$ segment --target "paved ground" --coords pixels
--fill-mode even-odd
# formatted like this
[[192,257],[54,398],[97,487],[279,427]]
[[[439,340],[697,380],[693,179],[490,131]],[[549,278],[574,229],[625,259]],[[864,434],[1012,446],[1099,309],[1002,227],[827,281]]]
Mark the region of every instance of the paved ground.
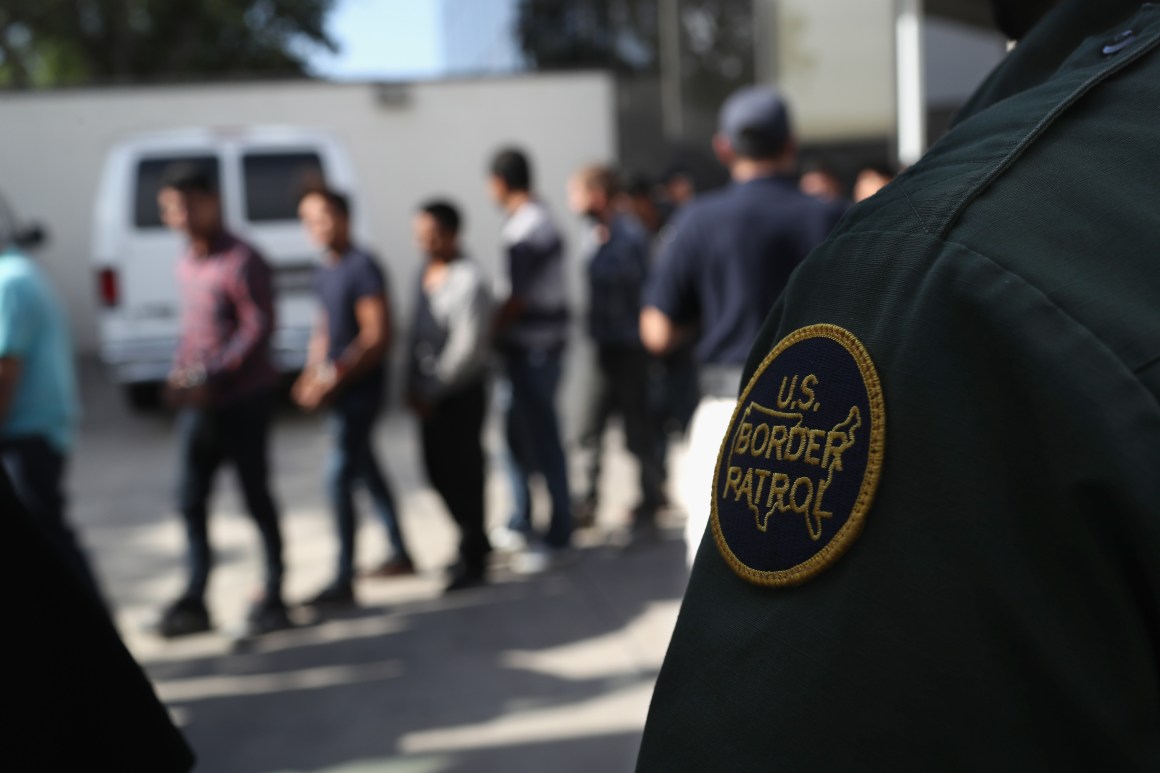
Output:
[[[167,644],[142,632],[142,627],[181,586],[181,537],[170,506],[173,465],[170,419],[163,415],[137,416],[123,407],[118,395],[91,371],[86,376],[86,425],[71,473],[72,515],[118,609],[118,625],[200,756],[199,771],[388,771],[430,773],[446,771],[631,771],[655,675],[671,632],[685,580],[679,518],[669,517],[659,541],[622,551],[612,537],[635,496],[635,467],[612,437],[598,528],[581,534],[575,562],[564,568],[533,579],[515,577],[500,563],[493,586],[449,598],[441,597],[442,569],[454,556],[454,532],[440,502],[423,482],[415,453],[416,433],[407,416],[393,415],[378,429],[377,446],[391,474],[421,575],[411,579],[363,581],[359,589],[364,606],[354,615],[270,636],[246,651],[236,651],[222,633]],[[320,477],[326,442],[321,421],[283,411],[274,436],[277,496],[283,504],[288,558],[288,599],[301,599],[327,580],[336,543],[322,500]],[[219,563],[210,588],[211,611],[220,629],[238,621],[258,580],[257,542],[228,473],[219,488],[211,531]],[[380,559],[386,542],[368,510],[360,534],[360,564],[370,566]],[[489,483],[489,521],[500,522],[506,513],[506,489],[494,468]]]

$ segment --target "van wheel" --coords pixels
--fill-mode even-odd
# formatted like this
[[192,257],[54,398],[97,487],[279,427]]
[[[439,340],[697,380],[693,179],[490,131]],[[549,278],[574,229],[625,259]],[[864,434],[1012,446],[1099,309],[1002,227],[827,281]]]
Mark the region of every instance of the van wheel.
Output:
[[138,411],[149,411],[157,409],[160,405],[161,385],[155,382],[135,383],[124,385],[125,399],[131,408]]

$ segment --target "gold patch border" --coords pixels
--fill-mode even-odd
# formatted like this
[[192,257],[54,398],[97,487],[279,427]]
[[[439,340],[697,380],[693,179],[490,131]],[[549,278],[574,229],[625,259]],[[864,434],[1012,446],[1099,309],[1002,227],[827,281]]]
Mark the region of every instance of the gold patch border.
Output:
[[[808,581],[826,569],[845,553],[862,530],[867,513],[875,495],[882,469],[885,437],[885,403],[880,380],[872,359],[862,343],[852,332],[834,324],[820,323],[797,329],[781,340],[764,359],[751,378],[739,400],[722,443],[714,471],[711,504],[711,521],[714,538],[720,553],[735,573],[751,583],[767,587],[791,587]],[[780,355],[796,344],[818,337],[830,339],[844,347],[857,363],[867,393],[871,416],[870,447],[861,486],[850,516],[838,533],[820,550],[804,562],[785,570],[763,571],[750,567],[737,558],[725,540],[720,523],[717,502],[717,491],[722,461],[738,420],[757,382]]]

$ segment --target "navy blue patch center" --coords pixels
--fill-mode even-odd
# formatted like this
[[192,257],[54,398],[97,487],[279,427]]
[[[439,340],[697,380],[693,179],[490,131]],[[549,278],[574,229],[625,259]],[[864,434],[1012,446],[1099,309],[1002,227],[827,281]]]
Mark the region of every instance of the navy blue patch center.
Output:
[[722,446],[715,477],[712,508],[714,534],[721,552],[736,572],[746,579],[764,585],[793,585],[811,577],[837,559],[860,530],[881,470],[885,411],[878,377],[866,350],[850,332],[832,325],[816,325],[798,330],[778,344],[754,374],[742,396]]

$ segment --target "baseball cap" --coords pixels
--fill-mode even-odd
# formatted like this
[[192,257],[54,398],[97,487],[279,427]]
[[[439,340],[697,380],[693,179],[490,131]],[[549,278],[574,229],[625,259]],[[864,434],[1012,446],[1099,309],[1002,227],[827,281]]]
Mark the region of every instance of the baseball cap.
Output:
[[777,154],[783,148],[791,133],[788,106],[777,90],[767,86],[749,86],[734,92],[724,103],[719,114],[719,130],[729,140],[735,151],[744,156],[763,157]]

